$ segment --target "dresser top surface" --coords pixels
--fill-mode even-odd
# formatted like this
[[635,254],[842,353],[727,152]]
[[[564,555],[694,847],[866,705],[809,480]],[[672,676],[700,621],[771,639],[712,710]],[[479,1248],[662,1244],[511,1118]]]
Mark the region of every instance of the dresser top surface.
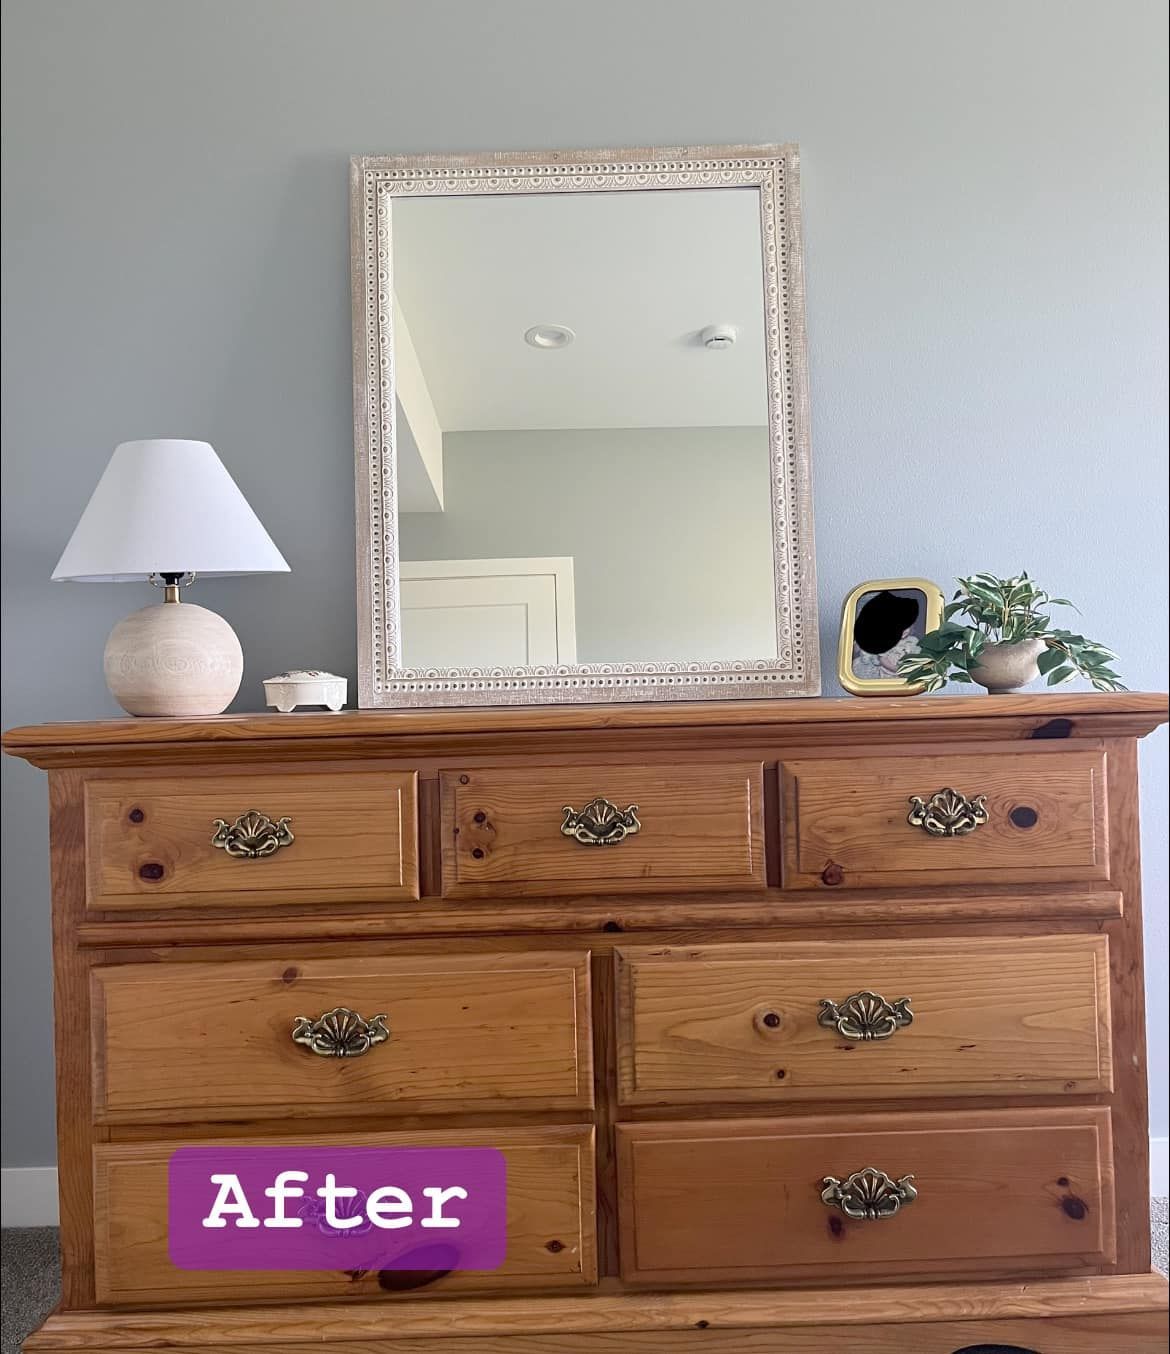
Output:
[[88,753],[115,749],[164,749],[259,744],[273,747],[290,742],[407,739],[627,730],[629,734],[727,730],[793,738],[824,729],[856,731],[858,740],[876,735],[914,738],[966,729],[976,720],[989,737],[1144,736],[1169,719],[1166,694],[1073,692],[994,696],[936,696],[876,699],[795,698],[783,700],[416,709],[351,710],[339,712],[245,713],[203,718],[132,718],[55,723],[15,728],[2,735],[6,753],[43,765],[83,764]]

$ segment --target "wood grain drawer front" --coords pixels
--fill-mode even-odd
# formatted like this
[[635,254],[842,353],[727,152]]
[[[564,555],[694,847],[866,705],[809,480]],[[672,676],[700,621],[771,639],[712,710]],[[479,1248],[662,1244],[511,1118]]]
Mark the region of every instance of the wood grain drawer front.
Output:
[[[941,883],[1086,881],[1109,878],[1104,752],[1098,749],[1051,752],[1036,750],[930,756],[834,757],[789,761],[781,763],[784,825],[783,883],[787,888],[870,887]],[[962,800],[935,799],[953,790]]]
[[90,780],[85,787],[87,906],[96,910],[231,907],[313,903],[410,900],[418,897],[416,779],[413,772],[366,770]]
[[363,1274],[326,1271],[268,1272],[201,1272],[176,1269],[169,1261],[167,1238],[167,1172],[169,1156],[178,1144],[152,1142],[94,1146],[94,1216],[97,1301],[106,1305],[286,1298],[295,1302],[316,1298],[389,1300],[398,1292],[407,1300],[424,1294],[542,1288],[576,1289],[597,1282],[593,1128],[584,1126],[484,1129],[317,1137],[279,1141],[291,1147],[339,1145],[495,1147],[507,1160],[507,1262],[495,1272],[396,1271]]
[[[616,764],[473,769],[441,773],[444,896],[460,897],[762,889],[766,886],[762,816],[762,765],[714,763],[695,765],[646,765]],[[597,799],[630,816],[615,824],[602,821],[610,810],[600,806],[595,824],[569,820],[569,810],[580,814]]]
[[[377,957],[213,963],[134,964],[93,970],[94,1102],[98,1119],[158,1121],[258,1117],[476,1111],[495,1108],[574,1109],[592,1105],[588,953],[545,953],[393,958]],[[320,1054],[292,1037],[299,1016],[311,1023],[341,1007],[368,1023],[383,1015],[386,1036],[363,1048],[360,1026],[345,1055],[333,1056],[345,1034],[335,1018],[319,1035]]]
[[[870,1279],[880,1276],[1069,1270],[1108,1263],[1114,1256],[1114,1210],[1109,1110],[1083,1107],[975,1113],[891,1114],[617,1126],[622,1277],[632,1282],[697,1283],[812,1277]],[[855,1218],[821,1196],[839,1180],[838,1195],[852,1211],[876,1210],[880,1215]],[[877,1174],[850,1181],[871,1168]]]
[[1108,939],[1094,934],[1039,937],[713,945],[669,950],[624,948],[617,953],[619,1095],[624,1104],[763,1102],[851,1097],[873,1100],[930,1096],[1080,1094],[1112,1090]]

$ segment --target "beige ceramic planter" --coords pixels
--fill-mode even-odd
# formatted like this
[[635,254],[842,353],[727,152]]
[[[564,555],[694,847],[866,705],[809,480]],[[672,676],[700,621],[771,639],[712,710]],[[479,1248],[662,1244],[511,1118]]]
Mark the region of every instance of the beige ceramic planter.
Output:
[[989,644],[981,651],[979,664],[970,669],[970,675],[978,683],[987,688],[989,694],[1009,694],[1023,689],[1039,676],[1038,660],[1046,646],[1042,639],[1029,639],[1019,642]]

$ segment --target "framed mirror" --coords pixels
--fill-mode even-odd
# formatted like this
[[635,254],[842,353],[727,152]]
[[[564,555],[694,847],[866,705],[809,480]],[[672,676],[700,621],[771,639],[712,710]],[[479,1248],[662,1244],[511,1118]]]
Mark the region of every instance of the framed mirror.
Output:
[[478,705],[811,695],[819,691],[797,149],[790,145],[425,157],[359,157],[351,166],[360,705]]

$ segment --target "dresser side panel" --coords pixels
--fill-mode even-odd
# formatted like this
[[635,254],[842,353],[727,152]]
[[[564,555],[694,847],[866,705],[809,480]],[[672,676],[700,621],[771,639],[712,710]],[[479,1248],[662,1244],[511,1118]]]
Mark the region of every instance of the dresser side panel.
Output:
[[86,888],[86,843],[83,774],[72,770],[57,770],[49,775],[57,1126],[57,1153],[63,1309],[91,1307],[94,1300],[94,1253],[91,1143],[92,1093],[90,1011],[88,987],[88,959],[77,943],[77,927],[84,913]]
[[1126,738],[1109,743],[1108,762],[1112,880],[1124,896],[1123,916],[1105,926],[1111,937],[1111,1011],[1114,1045],[1114,1150],[1118,1223],[1117,1272],[1139,1274],[1149,1272],[1152,1260],[1149,1203],[1149,1139],[1146,1049],[1138,766],[1136,739]]

